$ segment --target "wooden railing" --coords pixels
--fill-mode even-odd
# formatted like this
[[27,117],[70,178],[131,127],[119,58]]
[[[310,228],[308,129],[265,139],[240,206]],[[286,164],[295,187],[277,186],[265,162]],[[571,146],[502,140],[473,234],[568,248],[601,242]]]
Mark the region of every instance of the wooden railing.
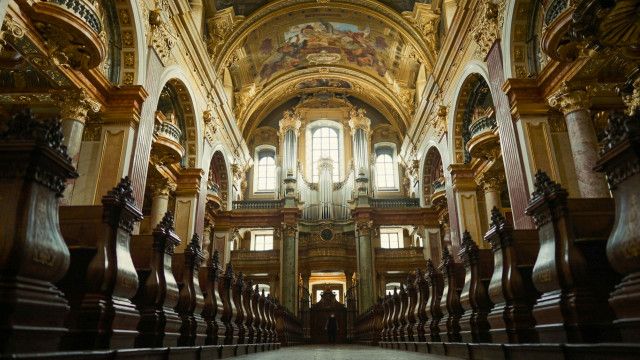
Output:
[[371,207],[378,208],[409,208],[420,207],[420,202],[418,198],[391,198],[387,199],[383,198],[372,198],[370,201]]
[[282,208],[283,204],[282,200],[245,200],[241,201],[233,201],[232,206],[232,210],[249,210],[270,209],[277,209]]

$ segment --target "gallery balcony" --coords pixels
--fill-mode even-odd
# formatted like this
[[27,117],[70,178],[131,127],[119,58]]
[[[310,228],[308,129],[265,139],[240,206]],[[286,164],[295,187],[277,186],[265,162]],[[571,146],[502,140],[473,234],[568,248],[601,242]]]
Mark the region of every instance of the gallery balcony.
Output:
[[19,4],[36,22],[38,31],[50,45],[53,51],[51,55],[54,62],[66,65],[75,70],[85,70],[95,68],[104,61],[106,54],[106,45],[103,40],[104,30],[102,22],[102,9],[100,3],[94,0],[20,0]]
[[466,144],[467,149],[473,158],[495,158],[495,151],[500,148],[497,124],[495,117],[491,116],[492,117],[482,117],[469,126],[470,137]]
[[547,55],[556,60],[561,61],[571,61],[575,59],[577,55],[577,49],[574,42],[569,39],[569,32],[575,7],[570,5],[570,0],[549,0],[545,5],[543,22],[544,22],[541,41],[542,49]]
[[378,271],[404,271],[408,269],[414,269],[423,266],[425,261],[422,247],[410,247],[408,248],[394,248],[390,249],[386,248],[375,248],[375,263]]
[[185,153],[185,150],[180,141],[182,133],[179,127],[174,123],[166,118],[160,113],[157,112],[153,138],[152,157],[154,158],[164,165],[174,164],[180,162]]
[[372,208],[415,208],[420,207],[420,200],[417,198],[373,198],[369,200]]
[[233,265],[235,271],[241,271],[247,273],[269,273],[279,271],[280,264],[279,263],[279,250],[275,249],[275,250],[260,251],[244,250],[231,250],[231,262]]
[[222,196],[219,185],[213,182],[209,182],[207,188],[207,205],[212,207],[213,210],[217,212],[222,206],[223,202]]
[[446,190],[445,183],[446,182],[437,180],[432,183],[431,204],[436,203],[442,199],[446,198]]

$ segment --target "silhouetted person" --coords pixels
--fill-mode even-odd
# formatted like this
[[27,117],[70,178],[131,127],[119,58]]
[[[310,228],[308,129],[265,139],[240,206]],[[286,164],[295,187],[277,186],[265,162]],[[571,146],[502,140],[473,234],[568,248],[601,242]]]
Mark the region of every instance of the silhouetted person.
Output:
[[330,343],[336,343],[336,340],[338,328],[337,321],[335,317],[335,314],[331,314],[331,315],[328,319],[325,328],[326,332],[327,330],[327,335]]

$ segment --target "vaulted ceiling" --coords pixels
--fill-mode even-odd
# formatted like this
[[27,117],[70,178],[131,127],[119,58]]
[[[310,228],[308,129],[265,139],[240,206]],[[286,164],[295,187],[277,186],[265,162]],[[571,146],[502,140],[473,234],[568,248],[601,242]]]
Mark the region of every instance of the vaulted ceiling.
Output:
[[240,127],[246,136],[274,109],[294,98],[317,92],[325,92],[346,95],[359,99],[373,106],[401,131],[406,129],[414,107],[416,80],[421,67],[430,71],[434,58],[420,33],[408,18],[416,1],[301,0],[297,1],[282,0],[270,1],[248,0],[239,1],[217,0],[217,28],[233,28],[230,34],[219,35],[225,39],[216,46],[213,58],[214,64],[226,80],[226,86],[233,91],[236,115]]

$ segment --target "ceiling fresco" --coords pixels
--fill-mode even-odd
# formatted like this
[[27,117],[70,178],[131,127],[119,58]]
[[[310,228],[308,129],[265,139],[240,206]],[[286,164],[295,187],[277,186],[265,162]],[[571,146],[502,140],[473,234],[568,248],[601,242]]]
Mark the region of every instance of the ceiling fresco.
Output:
[[249,34],[240,48],[236,50],[237,60],[229,69],[231,73],[236,91],[249,86],[259,87],[285,73],[313,66],[341,66],[368,73],[384,83],[413,88],[419,63],[408,55],[411,51],[407,43],[397,31],[363,13],[336,11],[329,8],[315,8],[281,15],[269,21],[269,25],[259,27]]
[[[232,6],[237,14],[247,16],[263,5],[269,2],[268,0],[216,0],[215,3],[216,9],[220,10]],[[390,7],[399,12],[406,11],[411,11],[413,8],[415,3],[430,3],[432,0],[381,0],[380,2],[385,4]]]

